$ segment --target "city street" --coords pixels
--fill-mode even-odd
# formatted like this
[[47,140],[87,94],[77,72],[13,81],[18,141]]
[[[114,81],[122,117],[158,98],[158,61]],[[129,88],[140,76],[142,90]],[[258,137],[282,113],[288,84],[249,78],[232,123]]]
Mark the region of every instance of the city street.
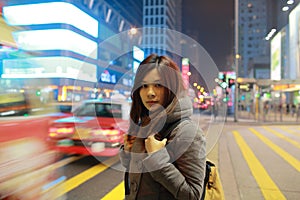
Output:
[[[296,125],[286,125],[284,124],[272,125],[263,124],[259,125],[253,122],[248,122],[242,121],[235,123],[232,118],[228,118],[225,124],[219,121],[214,122],[209,115],[194,114],[193,119],[199,122],[200,126],[204,129],[208,138],[208,158],[215,162],[219,168],[220,175],[226,199],[232,200],[269,199],[299,199],[300,195],[300,128]],[[108,199],[123,199],[123,173],[117,156],[110,158],[98,158],[75,155],[65,156],[60,160],[52,165],[56,169],[65,177],[65,181],[60,184],[56,194],[57,198],[70,199],[87,199],[91,200]],[[1,122],[1,134],[4,134],[3,129],[4,121]],[[33,120],[31,123],[36,125]],[[36,130],[42,130],[40,127]],[[217,133],[221,130],[220,134]]]
[[[193,112],[192,119],[203,131],[206,141],[206,158],[216,164],[226,200],[300,200],[300,0],[260,1],[233,0],[229,1],[155,0],[104,0],[100,1],[88,0],[16,0],[0,1],[0,200],[16,199],[97,200],[123,200],[125,196],[124,183],[124,171],[118,154],[124,143],[124,165],[131,171],[138,168],[136,176],[130,176],[131,195],[149,199],[168,197],[175,193],[179,196],[199,196],[199,187],[194,186],[201,180],[201,172],[191,173],[203,169],[196,156],[198,151],[204,159],[203,140],[199,137],[187,137],[186,130],[198,130],[192,123],[182,129],[173,127],[184,120],[189,112]],[[172,161],[178,154],[180,158],[171,168],[168,162],[161,175],[144,174],[142,158],[132,156],[145,150],[149,155],[163,148],[165,143],[156,141],[157,135],[162,140],[170,136],[168,144],[172,141],[176,150],[168,152]],[[149,140],[135,139],[145,133]],[[182,147],[192,150],[180,154]],[[164,129],[158,130],[162,123]]]

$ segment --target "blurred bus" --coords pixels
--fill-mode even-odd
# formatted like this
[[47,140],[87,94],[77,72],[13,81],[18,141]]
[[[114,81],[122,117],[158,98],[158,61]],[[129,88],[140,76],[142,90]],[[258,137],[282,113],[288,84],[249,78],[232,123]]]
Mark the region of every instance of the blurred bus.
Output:
[[0,93],[0,117],[11,116],[18,116],[27,115],[29,111],[29,109],[25,94],[20,92],[7,92],[3,93]]

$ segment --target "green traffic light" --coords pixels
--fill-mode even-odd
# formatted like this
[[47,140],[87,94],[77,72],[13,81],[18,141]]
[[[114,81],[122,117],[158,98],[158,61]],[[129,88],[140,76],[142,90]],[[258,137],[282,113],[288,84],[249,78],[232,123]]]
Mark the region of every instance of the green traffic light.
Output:
[[36,92],[36,96],[40,96],[41,94],[40,90],[37,90]]

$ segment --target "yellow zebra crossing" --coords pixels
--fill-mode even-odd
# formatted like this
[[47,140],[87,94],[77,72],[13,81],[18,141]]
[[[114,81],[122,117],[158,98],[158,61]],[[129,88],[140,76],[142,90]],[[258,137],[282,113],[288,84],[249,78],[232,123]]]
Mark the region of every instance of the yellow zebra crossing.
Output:
[[[245,139],[244,132],[246,131],[233,130],[231,133],[237,146],[251,173],[253,177],[261,192],[263,198],[267,200],[283,200],[288,199],[283,192],[279,186],[272,178],[268,171],[268,167],[263,165],[255,153],[249,144],[249,141]],[[300,161],[294,156],[293,156],[278,144],[271,140],[268,136],[271,135],[275,136],[282,141],[292,144],[293,148],[298,148],[299,142],[295,141],[288,137],[277,131],[272,127],[256,127],[250,128],[248,127],[244,129],[247,130],[248,135],[252,135],[261,142],[281,159],[298,172],[300,172]],[[61,186],[60,191],[61,191],[58,195],[58,197],[72,190],[92,177],[100,173],[119,160],[114,160],[104,166],[100,164],[95,166],[84,172],[68,180]],[[124,183],[125,182],[121,181],[104,196],[99,199],[104,200],[123,200],[125,191],[124,190]],[[282,128],[278,126],[276,128],[281,129],[286,132],[296,132],[287,129],[286,127]]]
[[286,199],[282,193],[280,191],[278,187],[273,181],[266,170],[265,169],[260,163],[251,149],[242,137],[238,131],[233,131],[234,136],[237,143],[250,169],[252,174],[257,182],[258,186],[259,185],[263,195],[266,200],[273,200],[275,199],[280,200],[284,200]]

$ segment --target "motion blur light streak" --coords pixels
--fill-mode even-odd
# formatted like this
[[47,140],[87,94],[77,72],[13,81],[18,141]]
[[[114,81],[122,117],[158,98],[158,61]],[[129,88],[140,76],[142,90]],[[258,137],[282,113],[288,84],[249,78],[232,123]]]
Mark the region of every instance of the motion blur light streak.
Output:
[[[2,78],[35,78],[44,77],[46,78],[53,77],[70,78],[95,82],[97,81],[96,74],[96,65],[92,64],[76,59],[68,57],[58,56],[51,57],[40,57],[21,59],[3,59],[3,71]],[[13,68],[10,66],[14,66]]]

